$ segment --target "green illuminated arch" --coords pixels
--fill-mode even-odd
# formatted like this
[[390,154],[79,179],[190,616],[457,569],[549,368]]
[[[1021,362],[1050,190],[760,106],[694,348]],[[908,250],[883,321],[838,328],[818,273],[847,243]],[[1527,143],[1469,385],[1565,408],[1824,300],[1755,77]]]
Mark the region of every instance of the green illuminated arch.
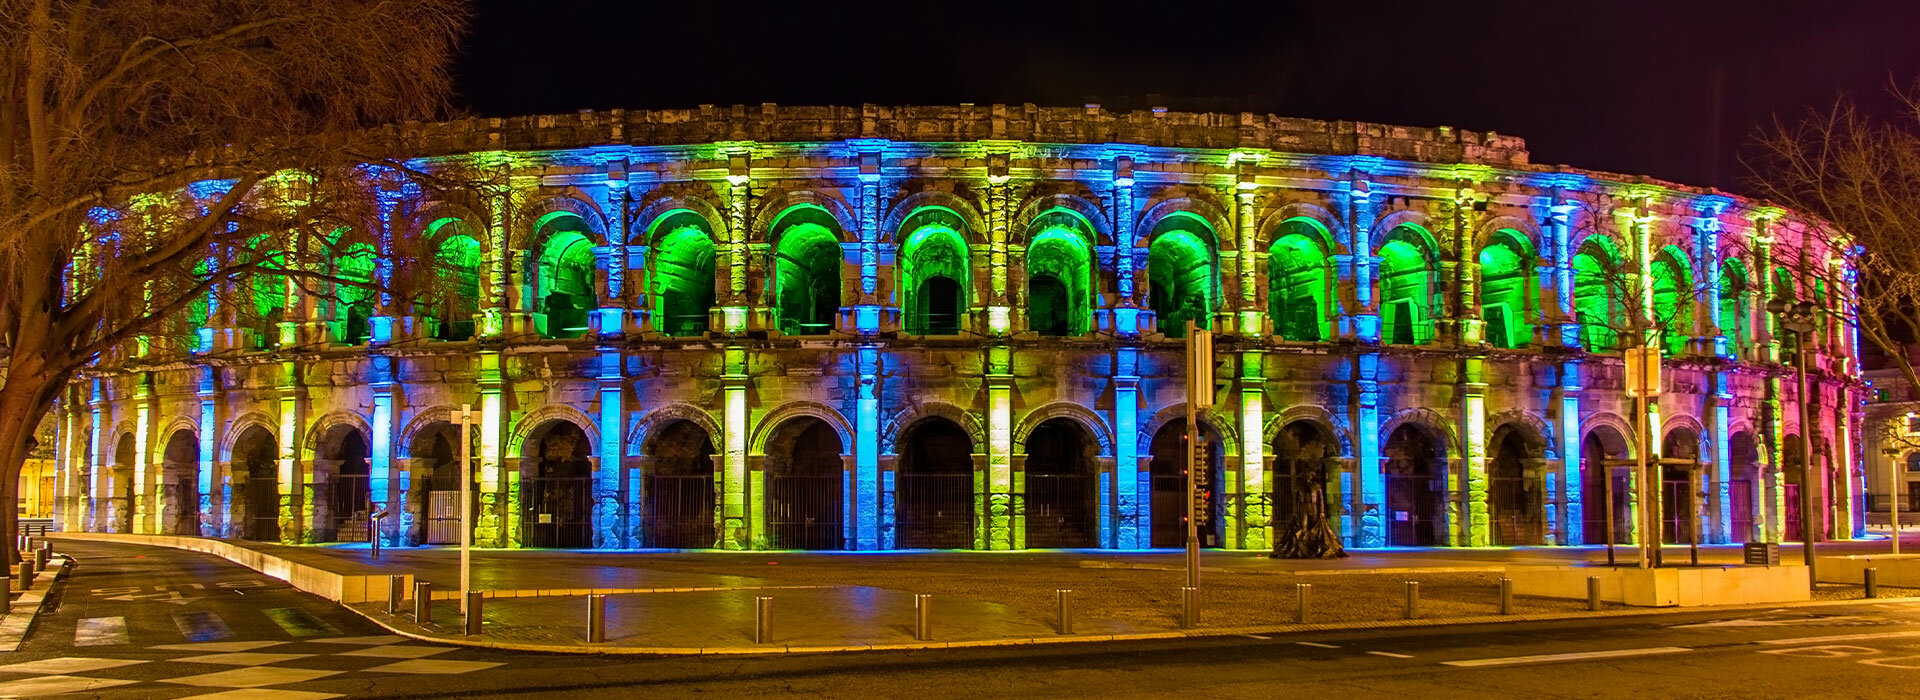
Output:
[[286,270],[286,254],[275,248],[270,237],[263,234],[250,239],[247,252],[242,254],[242,263],[258,261],[258,266],[247,283],[249,302],[245,311],[252,313],[256,347],[267,348],[276,343],[279,335],[278,326],[285,318],[288,300],[287,277],[279,272]]
[[709,222],[697,213],[682,209],[662,215],[648,230],[652,256],[649,292],[654,295],[654,305],[657,310],[656,328],[667,336],[698,336],[708,331],[710,310],[715,301],[715,247]]
[[1736,357],[1752,344],[1748,295],[1749,285],[1746,270],[1743,263],[1737,259],[1730,259],[1723,262],[1719,290],[1719,307],[1720,331],[1727,339]]
[[818,205],[803,204],[790,207],[776,217],[770,229],[775,241],[773,265],[774,269],[775,323],[781,333],[789,335],[823,335],[831,332],[840,309],[842,252],[840,223],[827,211]]
[[951,211],[940,207],[925,207],[914,212],[902,223],[901,232],[908,232],[900,249],[900,285],[904,329],[908,334],[941,335],[958,334],[970,297],[971,268],[967,243],[961,232],[965,230],[965,223]]
[[370,334],[368,322],[374,308],[372,284],[377,253],[373,246],[365,242],[341,243],[350,231],[344,228],[336,230],[328,236],[328,244],[333,256],[331,263],[336,279],[334,297],[334,314],[328,325],[333,337],[343,344],[357,345],[365,342]]
[[1511,229],[1504,229],[1495,233],[1491,243],[1480,251],[1478,258],[1480,278],[1480,313],[1485,326],[1485,341],[1497,348],[1514,348],[1526,346],[1532,337],[1530,320],[1534,315],[1535,300],[1530,276],[1533,253],[1524,235]]
[[1030,225],[1026,266],[1028,281],[1027,305],[1028,327],[1044,336],[1078,336],[1090,332],[1093,289],[1092,227],[1082,216],[1069,210],[1056,208],[1041,214]]
[[1328,236],[1318,224],[1308,219],[1296,218],[1282,223],[1276,232],[1276,238],[1269,251],[1268,265],[1269,293],[1269,314],[1273,321],[1275,330],[1284,340],[1305,341],[1322,341],[1331,337],[1333,311],[1331,283],[1334,277],[1326,243]]
[[1580,337],[1582,345],[1590,352],[1607,352],[1617,349],[1617,334],[1615,327],[1623,309],[1620,258],[1616,248],[1606,239],[1594,237],[1587,240],[1573,259],[1574,287],[1574,303],[1577,320],[1582,324]]
[[1382,341],[1389,344],[1424,345],[1432,340],[1434,311],[1433,258],[1434,245],[1431,235],[1416,225],[1404,224],[1393,229],[1380,249],[1381,264],[1379,274]]
[[1669,356],[1683,355],[1692,329],[1691,310],[1692,283],[1689,264],[1685,253],[1672,245],[1661,250],[1651,265],[1653,304],[1653,320],[1661,335],[1660,343],[1664,353]]
[[534,240],[543,242],[538,252],[534,289],[534,316],[537,330],[546,338],[580,338],[588,329],[591,312],[599,306],[594,281],[594,272],[597,265],[587,222],[577,215],[567,212],[555,212],[542,217],[535,230]]
[[479,312],[481,253],[480,243],[465,223],[457,219],[446,218],[436,221],[428,227],[428,236],[438,240],[435,250],[435,284],[434,297],[439,301],[433,314],[439,322],[435,335],[436,339],[452,341],[467,340],[473,336],[476,316]]
[[1185,212],[1176,212],[1162,220],[1152,231],[1148,262],[1149,307],[1155,312],[1157,328],[1165,337],[1184,337],[1185,321],[1192,320],[1198,328],[1210,329],[1212,312],[1219,302],[1214,242],[1216,237],[1212,227],[1199,217]]

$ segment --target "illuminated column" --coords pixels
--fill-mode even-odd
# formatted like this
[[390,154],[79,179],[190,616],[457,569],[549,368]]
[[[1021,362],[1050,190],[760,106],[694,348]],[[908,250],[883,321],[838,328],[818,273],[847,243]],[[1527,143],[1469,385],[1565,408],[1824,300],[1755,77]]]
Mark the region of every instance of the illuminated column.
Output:
[[988,157],[988,206],[986,211],[989,240],[990,293],[986,301],[988,305],[1001,308],[993,313],[1005,313],[1004,308],[1007,303],[1008,279],[1008,228],[1007,213],[1009,173],[1009,154],[1004,152],[989,152]]
[[[1272,538],[1272,499],[1265,470],[1264,417],[1263,355],[1258,349],[1242,352],[1239,388],[1241,415],[1241,445],[1240,506],[1237,510],[1243,536],[1237,543],[1241,549],[1252,550],[1269,549]],[[1351,531],[1350,521],[1342,528],[1342,536]]]
[[[1115,226],[1114,264],[1116,277],[1117,307],[1138,307],[1138,302],[1134,266],[1134,188],[1133,159],[1129,156],[1114,157],[1111,204]],[[1129,314],[1126,319],[1116,320],[1122,334],[1129,335],[1137,332],[1137,326],[1126,325],[1122,320],[1130,320],[1135,317]]]
[[483,350],[477,355],[480,405],[477,476],[477,500],[474,526],[473,541],[478,546],[505,546],[508,516],[517,511],[512,494],[502,494],[502,441],[504,424],[500,357],[497,351]]
[[879,256],[879,184],[881,177],[881,162],[885,140],[860,140],[852,142],[860,157],[859,224],[860,285],[861,303],[867,305],[876,303],[872,296],[877,292]]
[[[199,456],[197,492],[200,517],[199,534],[204,537],[217,537],[221,535],[225,519],[222,513],[215,510],[213,496],[217,458],[217,438],[223,427],[218,420],[218,382],[215,367],[202,365],[199,369],[200,374],[197,394],[200,408]],[[224,505],[230,502],[230,497],[224,494],[219,502]]]
[[369,447],[369,491],[372,510],[386,510],[388,517],[382,519],[380,537],[383,544],[400,547],[406,530],[405,499],[408,492],[407,477],[403,474],[398,484],[394,484],[393,455],[394,421],[393,380],[395,374],[392,357],[377,350],[369,354],[370,375],[368,384],[372,391],[372,414],[370,424],[372,443]]
[[1024,548],[1024,505],[1021,490],[1014,487],[1011,460],[1011,396],[1013,380],[1010,364],[1010,349],[1003,344],[988,348],[986,383],[988,395],[987,427],[987,471],[985,477],[985,549],[1000,550]]
[[[594,327],[601,336],[612,336],[624,333],[628,325],[626,297],[627,233],[626,229],[627,183],[624,160],[609,163],[603,207],[606,212],[607,244],[605,252],[596,248],[595,253],[605,267],[605,291],[602,308],[597,311],[598,318]],[[618,451],[610,453],[602,452],[603,460],[609,456],[618,462]]]
[[1478,547],[1489,546],[1491,528],[1485,455],[1486,433],[1484,358],[1470,357],[1462,360],[1462,429],[1463,474],[1462,515],[1468,526],[1463,538],[1455,541],[1465,546]]
[[1353,546],[1363,548],[1387,546],[1385,483],[1381,454],[1380,437],[1378,368],[1380,354],[1368,352],[1355,357],[1357,407],[1355,444],[1357,469],[1360,475],[1360,489],[1352,496],[1361,521],[1352,539]]
[[89,399],[89,408],[91,416],[90,439],[93,445],[89,474],[88,495],[85,521],[87,531],[102,532],[106,529],[101,521],[102,513],[98,503],[103,499],[101,479],[107,465],[106,459],[109,438],[103,422],[104,396],[103,379],[95,378],[92,382],[92,389]]
[[1830,409],[1833,423],[1833,440],[1829,448],[1831,468],[1835,473],[1828,479],[1834,490],[1832,507],[1834,522],[1832,532],[1835,539],[1859,537],[1864,534],[1864,521],[1855,518],[1856,504],[1855,487],[1858,482],[1855,475],[1851,436],[1849,429],[1848,391],[1842,386],[1836,386],[1836,400]]
[[[595,476],[594,547],[604,549],[628,546],[624,533],[631,532],[631,528],[622,526],[623,509],[620,500],[620,487],[624,469],[622,443],[623,427],[623,390],[621,374],[622,357],[616,349],[603,347],[598,355],[599,403],[598,429],[601,442],[594,451],[599,457],[599,468]],[[637,504],[641,497],[641,490],[629,491],[629,498]]]
[[149,458],[157,456],[151,454],[151,374],[141,373],[137,379],[134,399],[135,421],[135,453],[132,500],[129,506],[133,513],[130,523],[130,530],[135,533],[152,534],[158,517],[162,516],[155,483],[158,470],[155,465],[149,464]]
[[1562,472],[1560,497],[1563,505],[1559,532],[1563,533],[1560,543],[1564,545],[1585,544],[1584,521],[1583,484],[1581,468],[1583,460],[1580,426],[1580,403],[1579,394],[1582,388],[1581,365],[1575,360],[1560,364],[1560,386],[1557,393],[1560,402],[1557,431],[1561,441]]
[[[1720,543],[1739,543],[1749,541],[1751,533],[1732,531],[1730,452],[1730,407],[1733,397],[1730,382],[1732,373],[1723,370],[1714,374],[1715,391],[1708,399],[1713,422],[1711,427],[1712,433],[1709,442],[1713,452],[1715,482],[1713,492],[1716,507],[1707,515],[1712,525],[1707,531],[1717,534],[1713,541]],[[1718,347],[1723,356],[1727,350],[1724,342]],[[1720,338],[1724,341],[1725,337],[1723,333]]]
[[725,396],[723,459],[724,478],[722,483],[721,512],[722,528],[720,536],[723,549],[747,549],[764,540],[763,529],[764,510],[749,513],[746,454],[749,431],[746,391],[749,383],[746,364],[746,350],[738,346],[728,346],[724,352],[725,369],[721,379]]
[[[1377,303],[1374,297],[1374,260],[1371,232],[1376,216],[1376,208],[1371,195],[1369,182],[1361,178],[1364,173],[1353,171],[1347,190],[1352,225],[1350,231],[1352,242],[1350,248],[1353,252],[1351,276],[1354,286],[1355,309],[1353,315],[1353,337],[1363,342],[1375,343],[1379,341],[1379,319]],[[1377,470],[1377,464],[1363,469],[1371,468]]]
[[294,490],[303,487],[300,471],[298,448],[298,434],[303,423],[300,418],[296,364],[290,360],[280,363],[281,378],[278,385],[279,423],[277,431],[278,515],[281,542],[286,543],[298,543],[305,531],[304,500],[298,496],[305,495]]
[[1849,511],[1853,517],[1852,526],[1848,531],[1852,538],[1863,538],[1866,534],[1866,489],[1864,465],[1858,460],[1854,436],[1856,427],[1864,417],[1853,409],[1859,404],[1851,389],[1842,387],[1837,414],[1839,423],[1836,427],[1840,449],[1837,460],[1847,475],[1846,484],[1852,506]]
[[1255,212],[1256,184],[1242,161],[1236,193],[1236,215],[1238,231],[1238,274],[1240,289],[1236,327],[1239,333],[1254,336],[1265,335],[1264,304],[1258,293],[1257,275],[1258,269]]
[[1720,257],[1720,234],[1722,227],[1718,217],[1727,204],[1725,200],[1709,197],[1698,201],[1695,208],[1703,214],[1694,220],[1696,264],[1700,268],[1694,279],[1706,279],[1704,292],[1696,306],[1694,335],[1708,337],[1711,343],[1711,352],[1715,357],[1732,358],[1732,343],[1723,330],[1720,298],[1723,267]]
[[1147,513],[1143,507],[1142,494],[1150,493],[1143,483],[1151,474],[1139,470],[1138,439],[1138,387],[1140,379],[1137,373],[1138,348],[1121,346],[1115,349],[1114,404],[1115,504],[1114,513],[1103,513],[1102,518],[1112,517],[1114,521],[1114,541],[1109,545],[1118,549],[1143,549],[1151,545],[1145,536],[1148,532]]
[[[893,512],[881,508],[878,460],[879,411],[878,380],[881,362],[878,346],[866,343],[857,349],[857,378],[855,441],[855,468],[852,499],[855,537],[853,548],[865,551],[882,548],[882,522],[893,523]],[[892,530],[890,526],[886,528],[889,541]]]
[[[1570,217],[1578,205],[1561,200],[1551,207],[1548,219],[1548,229],[1552,259],[1556,307],[1558,311],[1560,345],[1567,347],[1578,347],[1580,342],[1580,326],[1576,321],[1574,306],[1574,287],[1571,244]],[[1555,199],[1560,200],[1557,193]]]
[[[1463,187],[1456,191],[1453,215],[1455,255],[1453,278],[1457,291],[1452,297],[1454,306],[1451,315],[1458,329],[1455,337],[1465,344],[1478,344],[1484,341],[1483,323],[1480,317],[1479,290],[1479,265],[1476,251],[1472,250],[1469,244],[1477,227],[1473,209],[1477,194],[1470,188]],[[1442,261],[1443,268],[1448,262]]]
[[[374,262],[374,282],[379,290],[375,296],[376,307],[368,319],[369,345],[376,346],[391,343],[394,339],[394,310],[391,292],[394,271],[393,226],[396,211],[404,195],[399,186],[385,185],[378,192],[379,212],[375,236],[379,250]],[[408,336],[417,337],[421,332],[411,302],[401,308],[406,316],[404,331]],[[377,500],[381,497],[375,492],[373,498]],[[344,320],[345,314],[339,316]]]
[[486,277],[486,293],[481,305],[481,319],[475,334],[482,337],[496,337],[506,331],[506,313],[522,311],[510,296],[508,287],[512,279],[509,270],[512,257],[506,249],[508,214],[511,202],[508,192],[502,189],[487,197],[491,210],[485,235],[489,239],[483,250],[485,257],[483,264]]
[[70,392],[63,392],[64,396],[59,401],[56,420],[57,428],[55,454],[56,486],[59,500],[57,505],[59,530],[65,532],[76,531],[73,518],[76,509],[73,503],[72,452],[72,439],[74,427],[74,419],[69,402]]

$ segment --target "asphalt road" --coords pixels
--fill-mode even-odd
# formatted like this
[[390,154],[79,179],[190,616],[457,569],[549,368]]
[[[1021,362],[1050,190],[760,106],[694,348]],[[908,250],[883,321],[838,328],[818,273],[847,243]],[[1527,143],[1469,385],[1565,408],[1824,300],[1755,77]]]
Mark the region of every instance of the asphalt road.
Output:
[[68,542],[62,546],[80,561],[52,613],[42,616],[20,652],[0,658],[0,696],[66,691],[107,698],[184,698],[256,684],[280,697],[765,697],[769,696],[941,698],[1216,697],[1886,697],[1920,690],[1920,603],[1889,603],[1692,613],[1573,622],[1443,627],[1121,644],[1080,644],[920,652],[679,658],[552,656],[451,648],[395,639],[346,610],[214,557],[159,548]]

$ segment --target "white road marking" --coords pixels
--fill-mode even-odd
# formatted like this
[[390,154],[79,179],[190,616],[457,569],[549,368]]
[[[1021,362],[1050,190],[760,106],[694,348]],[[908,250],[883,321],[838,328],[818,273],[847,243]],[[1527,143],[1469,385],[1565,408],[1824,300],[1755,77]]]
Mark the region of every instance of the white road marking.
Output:
[[1904,631],[1906,632],[1873,633],[1811,637],[1763,640],[1756,643],[1767,645],[1786,645],[1809,644],[1859,640],[1920,637],[1920,631]]
[[1339,645],[1303,641],[1295,643],[1298,645],[1326,649],[1334,649],[1339,648]]
[[1253,639],[1262,640],[1271,640],[1273,637],[1268,636],[1253,634],[1246,634],[1241,636]]
[[76,627],[74,642],[74,646],[97,646],[129,644],[125,618],[120,616],[112,617],[88,618],[80,620]]
[[1375,650],[1366,652],[1369,654],[1392,658],[1403,659],[1414,658],[1410,655]]
[[1480,667],[1573,661],[1680,653],[1689,652],[1694,649],[1686,647],[1653,647],[1647,648],[1553,654],[1447,661],[1440,664],[1461,667]]

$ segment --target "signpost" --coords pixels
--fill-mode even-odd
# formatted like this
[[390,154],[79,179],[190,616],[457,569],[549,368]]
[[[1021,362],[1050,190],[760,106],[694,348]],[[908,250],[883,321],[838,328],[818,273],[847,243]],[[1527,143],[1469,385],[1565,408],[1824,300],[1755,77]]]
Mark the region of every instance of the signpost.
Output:
[[460,411],[460,463],[459,472],[461,481],[460,600],[462,615],[467,612],[471,578],[472,494],[473,475],[471,465],[470,435],[472,419],[470,404],[463,404]]
[[1187,530],[1185,545],[1186,554],[1187,586],[1197,591],[1200,585],[1198,518],[1202,512],[1198,502],[1197,471],[1206,465],[1200,457],[1201,448],[1200,433],[1197,424],[1198,409],[1212,407],[1212,374],[1213,366],[1211,332],[1196,327],[1191,319],[1186,324],[1187,385],[1186,418],[1187,445],[1186,456],[1186,486]]
[[1636,542],[1640,551],[1640,569],[1659,566],[1661,510],[1661,469],[1657,460],[1650,463],[1651,439],[1651,401],[1661,393],[1661,349],[1657,347],[1636,347],[1625,350],[1627,388],[1629,395],[1635,398],[1638,416],[1636,457],[1637,461],[1635,493],[1640,504]]

